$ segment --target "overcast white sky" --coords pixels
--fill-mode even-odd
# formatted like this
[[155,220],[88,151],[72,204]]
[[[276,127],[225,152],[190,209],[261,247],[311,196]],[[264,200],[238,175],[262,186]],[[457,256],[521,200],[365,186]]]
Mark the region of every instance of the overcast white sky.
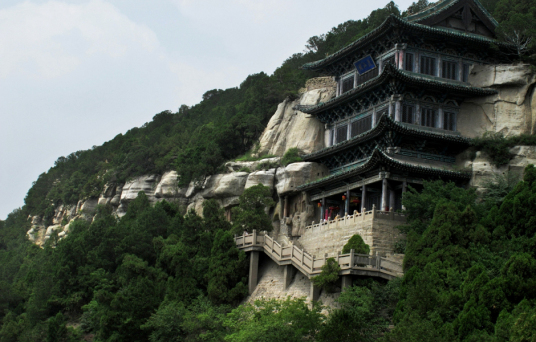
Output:
[[[270,74],[290,55],[302,51],[309,37],[327,32],[334,26],[347,20],[364,18],[374,9],[385,6],[388,1],[342,0],[47,0],[0,0],[0,220],[14,209],[23,205],[23,200],[33,181],[52,166],[58,157],[99,145],[117,135],[151,120],[154,115],[164,110],[176,111],[181,104],[192,105],[199,102],[203,93],[209,89],[235,87],[249,75],[263,71]],[[408,8],[410,0],[396,1],[400,9]]]

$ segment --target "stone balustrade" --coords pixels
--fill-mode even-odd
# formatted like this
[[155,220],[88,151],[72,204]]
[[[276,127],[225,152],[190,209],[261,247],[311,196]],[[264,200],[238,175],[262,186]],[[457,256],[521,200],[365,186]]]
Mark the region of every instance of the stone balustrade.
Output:
[[[235,236],[235,242],[238,248],[247,252],[252,252],[250,263],[249,288],[251,294],[257,283],[259,252],[262,251],[279,265],[292,265],[302,273],[309,278],[313,277],[320,274],[322,266],[326,264],[328,257],[327,253],[322,257],[318,258],[312,255],[292,244],[288,246],[283,246],[265,232],[258,233],[254,230],[252,234],[245,234],[241,236]],[[351,250],[351,252],[346,254],[338,254],[335,258],[341,269],[340,276],[358,275],[363,276],[378,277],[390,280],[399,277],[403,274],[402,264],[376,255],[358,254]]]
[[336,228],[348,226],[353,226],[360,221],[379,219],[395,220],[398,221],[405,222],[405,215],[401,213],[398,213],[392,210],[388,211],[377,210],[373,205],[373,209],[369,211],[365,211],[361,213],[354,211],[354,214],[350,215],[345,215],[341,217],[336,218],[332,220],[327,220],[320,223],[313,223],[305,228],[307,232],[307,230],[311,230]]

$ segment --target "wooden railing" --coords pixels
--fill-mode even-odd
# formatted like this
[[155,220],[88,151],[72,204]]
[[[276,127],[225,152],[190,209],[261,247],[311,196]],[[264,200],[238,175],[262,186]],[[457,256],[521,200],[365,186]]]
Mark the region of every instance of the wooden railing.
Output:
[[[319,274],[323,266],[328,258],[326,253],[322,258],[318,258],[295,246],[296,245],[283,246],[265,232],[258,233],[254,230],[252,234],[239,236],[235,236],[235,241],[238,248],[248,251],[262,250],[273,260],[280,265],[285,264],[291,264],[301,271],[305,276],[311,277]],[[341,269],[341,274],[350,274],[376,276],[388,279],[401,276],[403,272],[402,264],[396,262],[379,256],[373,256],[366,254],[358,254],[351,250],[351,252],[346,254],[339,254],[335,258]]]

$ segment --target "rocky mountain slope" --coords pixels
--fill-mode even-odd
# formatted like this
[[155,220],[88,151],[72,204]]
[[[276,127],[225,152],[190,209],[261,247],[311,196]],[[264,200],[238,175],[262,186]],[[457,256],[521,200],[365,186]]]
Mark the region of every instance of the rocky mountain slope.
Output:
[[[297,105],[314,105],[328,100],[334,96],[334,82],[329,78],[316,78],[308,81],[299,98],[295,100],[284,100],[278,107],[261,136],[258,155],[275,155],[276,157],[246,162],[229,162],[225,164],[226,172],[208,177],[202,186],[196,187],[192,184],[186,188],[177,187],[177,171],[140,176],[121,184],[111,183],[106,185],[100,196],[79,201],[76,205],[61,205],[55,209],[52,225],[45,225],[41,216],[31,216],[32,227],[28,233],[29,238],[37,244],[43,244],[55,230],[61,238],[68,233],[70,221],[79,218],[92,220],[98,205],[111,205],[119,218],[124,215],[129,204],[142,190],[153,203],[164,200],[177,203],[187,210],[192,209],[201,215],[203,200],[215,198],[230,216],[230,208],[238,203],[238,198],[245,189],[260,183],[271,188],[276,199],[295,192],[296,187],[304,183],[328,175],[328,169],[322,165],[306,162],[294,163],[285,167],[279,166],[280,157],[290,148],[297,147],[304,153],[316,152],[324,147],[324,125],[313,117],[293,109]],[[457,128],[464,136],[477,137],[487,131],[501,132],[506,136],[534,133],[536,122],[536,75],[529,65],[501,65],[497,66],[474,66],[470,76],[470,83],[475,86],[498,89],[496,95],[469,100],[462,104]],[[470,149],[459,156],[457,162],[458,166],[473,173],[470,185],[482,190],[486,183],[493,179],[493,174],[505,174],[508,170],[520,175],[526,165],[536,163],[536,146],[516,146],[509,151],[513,156],[509,164],[497,168],[483,152]],[[294,235],[298,235],[312,217],[313,208],[308,205],[290,218]],[[279,205],[272,209],[275,230],[279,230]]]

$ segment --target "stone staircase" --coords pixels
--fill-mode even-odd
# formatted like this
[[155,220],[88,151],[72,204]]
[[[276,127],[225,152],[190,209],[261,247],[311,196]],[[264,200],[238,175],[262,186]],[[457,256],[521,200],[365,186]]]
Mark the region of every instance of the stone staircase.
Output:
[[[235,236],[235,242],[238,248],[247,252],[263,252],[279,265],[291,265],[309,278],[320,274],[322,266],[326,263],[328,256],[326,253],[321,259],[311,255],[304,250],[292,244],[287,246],[283,246],[272,237],[265,232],[258,234],[254,231],[250,235]],[[353,249],[350,253],[336,255],[335,258],[341,268],[340,275],[356,275],[376,277],[382,278],[390,280],[399,277],[403,274],[402,264],[394,260],[381,257],[354,253]]]

